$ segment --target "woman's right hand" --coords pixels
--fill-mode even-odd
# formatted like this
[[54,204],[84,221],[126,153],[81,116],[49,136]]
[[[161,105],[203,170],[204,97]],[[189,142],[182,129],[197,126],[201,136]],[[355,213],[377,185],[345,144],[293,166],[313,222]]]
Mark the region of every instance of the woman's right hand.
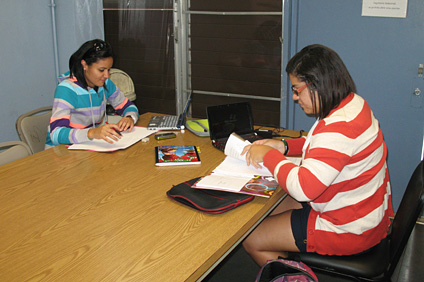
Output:
[[111,144],[115,141],[117,141],[122,137],[119,133],[119,127],[115,124],[106,124],[99,127],[89,129],[88,134],[88,138],[93,139],[102,139]]

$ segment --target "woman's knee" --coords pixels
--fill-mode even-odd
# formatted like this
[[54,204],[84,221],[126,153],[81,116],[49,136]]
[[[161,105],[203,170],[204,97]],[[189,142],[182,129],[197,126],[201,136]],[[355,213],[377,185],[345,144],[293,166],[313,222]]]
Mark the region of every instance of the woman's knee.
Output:
[[243,241],[243,246],[247,253],[251,254],[263,251],[289,251],[293,250],[293,246],[296,250],[295,240],[294,240],[291,226],[290,219],[292,211],[291,210],[284,213],[268,217]]
[[256,245],[253,241],[251,236],[253,235],[251,233],[242,243],[243,247],[248,254],[252,254],[255,250]]

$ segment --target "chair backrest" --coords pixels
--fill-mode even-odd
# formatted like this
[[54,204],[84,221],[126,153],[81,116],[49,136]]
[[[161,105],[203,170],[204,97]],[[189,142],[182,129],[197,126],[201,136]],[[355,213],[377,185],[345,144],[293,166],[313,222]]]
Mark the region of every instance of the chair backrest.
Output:
[[129,75],[125,72],[119,69],[114,68],[110,68],[110,78],[112,81],[130,101],[134,101],[136,99],[136,95],[133,81]]
[[405,248],[417,220],[420,215],[424,205],[424,161],[421,161],[413,173],[411,177],[393,221],[390,237],[390,259],[391,263],[386,277],[390,277],[393,273],[400,258]]
[[44,147],[48,130],[48,126],[50,122],[52,106],[49,106],[36,109],[29,112],[25,113],[18,117],[16,124],[16,128],[20,139],[28,145],[31,149],[33,154],[44,150]]
[[19,159],[30,155],[32,154],[32,152],[28,145],[21,141],[7,141],[9,142],[4,142],[0,143],[0,165],[3,165],[8,163]]

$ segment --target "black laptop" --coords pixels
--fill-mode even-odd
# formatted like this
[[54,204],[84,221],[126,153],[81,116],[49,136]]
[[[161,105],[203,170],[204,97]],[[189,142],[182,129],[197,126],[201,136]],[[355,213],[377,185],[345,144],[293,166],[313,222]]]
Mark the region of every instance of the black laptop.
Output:
[[211,106],[207,107],[207,115],[209,126],[210,136],[213,146],[223,151],[224,151],[226,143],[231,133],[235,132],[236,133],[243,138],[251,142],[262,138],[254,132],[253,119],[250,103],[246,102],[238,103]]

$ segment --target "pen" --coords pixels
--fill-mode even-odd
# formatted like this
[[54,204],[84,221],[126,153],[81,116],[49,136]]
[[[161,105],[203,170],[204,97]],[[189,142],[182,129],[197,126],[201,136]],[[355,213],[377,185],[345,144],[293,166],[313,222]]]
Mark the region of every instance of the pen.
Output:
[[[116,133],[117,133],[121,136],[122,136],[121,132],[115,129],[114,129]],[[104,123],[109,124],[107,121]]]

